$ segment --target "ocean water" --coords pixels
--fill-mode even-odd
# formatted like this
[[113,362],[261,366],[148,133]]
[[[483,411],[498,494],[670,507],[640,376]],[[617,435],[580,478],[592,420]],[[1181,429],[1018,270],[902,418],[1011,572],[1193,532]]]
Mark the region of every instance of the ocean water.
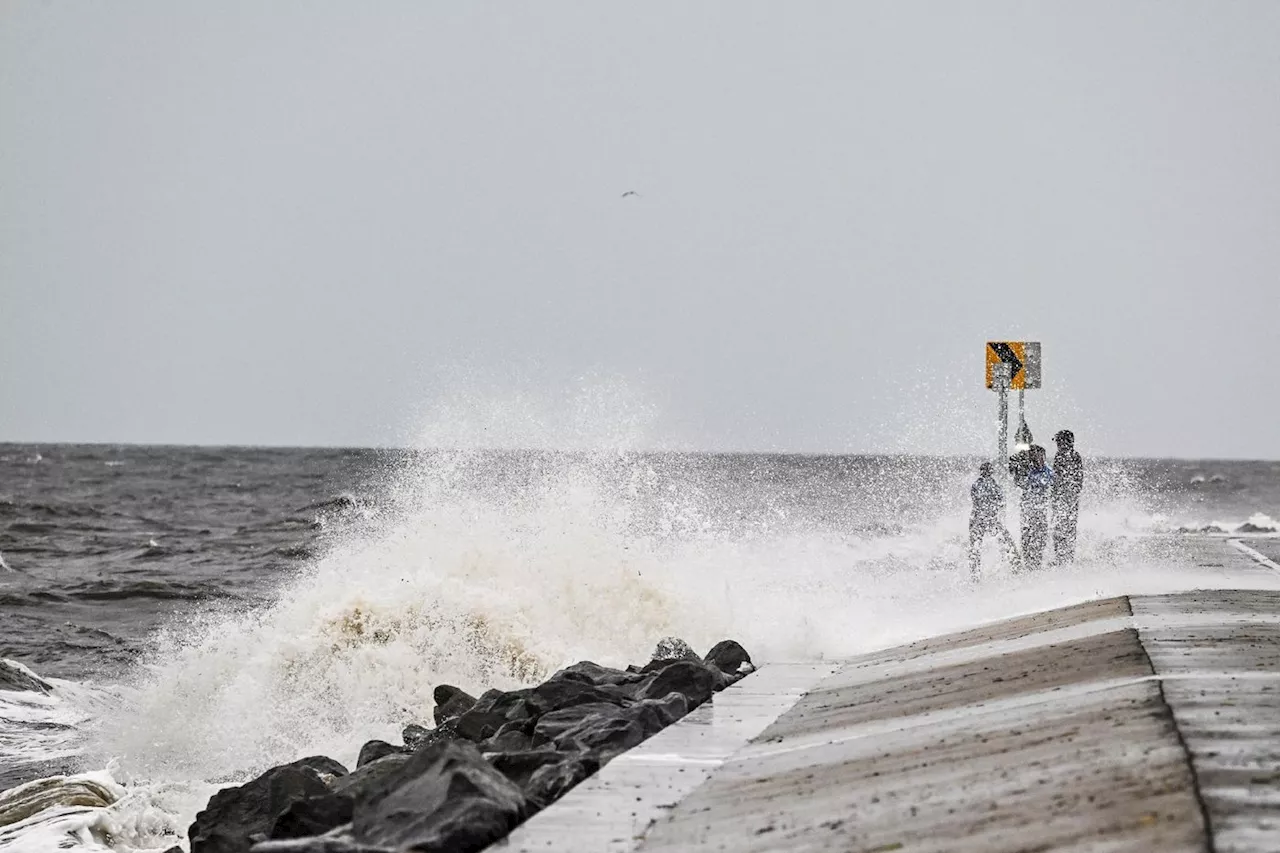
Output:
[[[978,460],[911,457],[670,454],[0,445],[0,660],[0,815],[0,850],[161,850],[184,840],[188,822],[215,789],[303,755],[324,753],[351,764],[362,742],[377,737],[395,741],[404,724],[429,720],[433,687],[447,681],[473,691],[528,683],[581,658],[614,665],[645,660],[657,639],[674,633],[703,650],[721,638],[737,638],[760,661],[839,657],[944,630],[1108,594],[1220,583],[1181,558],[1180,529],[1267,531],[1280,515],[1280,462],[1089,459],[1077,564],[1015,576],[990,544],[981,582],[970,582],[966,566],[967,490]],[[4,672],[42,679],[48,690],[5,689]]]

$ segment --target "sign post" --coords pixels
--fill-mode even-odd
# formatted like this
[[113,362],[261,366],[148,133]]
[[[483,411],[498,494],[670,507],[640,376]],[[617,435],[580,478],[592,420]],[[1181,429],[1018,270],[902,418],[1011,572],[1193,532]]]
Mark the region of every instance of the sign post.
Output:
[[1007,341],[988,342],[986,349],[986,387],[999,393],[998,437],[998,470],[1005,470],[1005,463],[1008,459],[1008,391],[1018,390],[1019,435],[1031,435],[1025,419],[1025,390],[1041,388],[1041,342]]
[[997,440],[997,449],[996,468],[1000,471],[1004,470],[1004,460],[1008,460],[1008,392],[1010,385],[1010,369],[1008,365],[1003,363],[995,366],[993,373],[993,387],[998,393]]

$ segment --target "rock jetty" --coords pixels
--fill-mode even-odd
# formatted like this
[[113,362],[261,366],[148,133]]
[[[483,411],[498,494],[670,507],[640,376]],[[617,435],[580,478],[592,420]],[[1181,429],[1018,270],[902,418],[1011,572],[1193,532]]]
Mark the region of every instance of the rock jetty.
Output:
[[512,691],[490,690],[477,697],[449,684],[434,690],[433,726],[410,724],[402,732],[402,746],[372,739],[363,746],[353,771],[324,756],[307,757],[269,770],[247,783],[216,792],[188,830],[191,853],[391,853],[408,849],[423,853],[476,851],[501,838],[617,756],[661,730],[755,669],[747,652],[734,640],[721,641],[701,658],[681,639],[663,638],[648,663],[619,670],[584,661],[562,669],[537,686]]

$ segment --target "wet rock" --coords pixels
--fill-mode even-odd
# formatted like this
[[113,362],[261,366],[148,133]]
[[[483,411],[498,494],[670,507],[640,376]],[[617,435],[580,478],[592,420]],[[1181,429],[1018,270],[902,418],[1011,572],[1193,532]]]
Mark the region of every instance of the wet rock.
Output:
[[550,680],[565,679],[575,680],[599,686],[632,684],[643,680],[643,675],[638,672],[613,669],[599,665],[589,661],[582,661],[555,673]]
[[543,767],[565,761],[565,756],[549,749],[515,751],[488,756],[491,765],[513,783],[523,788],[527,785],[534,774]]
[[555,679],[543,683],[532,690],[525,700],[532,716],[541,716],[548,713],[589,703],[598,703],[621,704],[626,700],[617,693],[594,684],[568,679]]
[[723,640],[712,647],[703,660],[707,664],[715,667],[727,675],[738,676],[754,671],[754,666],[748,653],[740,644],[732,640]]
[[313,797],[291,803],[275,821],[269,833],[270,839],[292,839],[321,835],[349,823],[352,818],[354,801],[352,797],[339,794],[332,793]]
[[435,704],[433,711],[433,716],[437,726],[460,716],[472,708],[478,700],[458,688],[451,685],[443,684],[433,690],[433,697]]
[[402,739],[406,749],[411,752],[416,750],[428,742],[431,737],[432,730],[417,724],[409,724],[402,729]]
[[[319,757],[272,770],[225,798],[220,791],[196,820],[204,834],[197,845],[197,824],[192,824],[192,853],[279,853],[402,853],[407,850],[470,853],[504,836],[521,818],[550,804],[617,755],[645,740],[753,669],[748,653],[732,639],[715,644],[704,661],[678,638],[664,638],[648,665],[618,670],[585,660],[561,670],[536,687],[512,691],[490,690],[475,698],[448,684],[435,689],[434,730],[413,724],[404,729],[405,748],[381,741],[365,743],[355,771],[348,774],[338,763]],[[241,802],[252,793],[256,806]]]
[[331,790],[335,794],[356,799],[368,792],[376,789],[388,778],[398,772],[409,761],[410,753],[397,752],[369,763],[335,782]]
[[491,690],[483,694],[469,710],[451,722],[459,736],[475,742],[483,741],[493,736],[502,726],[511,721],[525,719],[535,715],[527,701],[530,690],[507,691]]
[[527,724],[523,721],[508,722],[492,737],[479,745],[480,750],[484,753],[515,752],[530,749],[533,745],[533,740],[530,733],[525,731]]
[[401,748],[380,740],[373,740],[364,744],[360,751],[356,765],[357,769],[386,756],[401,752]]
[[599,767],[599,762],[593,758],[585,757],[574,757],[554,763],[546,764],[534,772],[524,787],[525,792],[533,807],[543,808],[552,803],[573,787],[594,773]]
[[687,700],[689,709],[695,708],[711,697],[717,688],[723,686],[726,677],[718,670],[714,670],[701,663],[690,661],[677,661],[672,663],[668,663],[644,689],[641,694],[641,699],[661,699],[673,692],[681,693]]
[[620,706],[612,703],[601,702],[584,704],[552,711],[540,717],[535,725],[532,738],[535,746],[555,741],[567,731],[573,729],[589,718],[602,719],[615,716],[623,710]]
[[404,753],[411,753],[440,742],[458,739],[460,736],[455,727],[456,720],[450,720],[437,727],[430,729],[414,724],[408,725],[402,733],[405,742]]
[[312,756],[292,762],[292,766],[306,767],[315,771],[328,783],[336,779],[346,776],[349,772],[345,766],[333,759],[323,756]]
[[[276,821],[295,803],[313,797],[329,795],[329,788],[322,776],[346,775],[345,768],[330,759],[315,757],[274,768],[243,785],[219,791],[212,796],[205,809],[198,813],[188,831],[191,853],[246,853],[255,842],[268,839]],[[341,775],[327,772],[341,769]]]
[[671,694],[660,700],[646,700],[626,708],[614,709],[613,713],[600,713],[587,716],[576,725],[560,733],[553,741],[558,750],[588,754],[601,764],[637,745],[687,713],[688,703],[683,695]]
[[408,848],[424,853],[431,851],[462,853],[479,850],[493,841],[506,835],[526,809],[527,801],[523,791],[487,762],[473,744],[458,740],[438,743],[414,753],[400,770],[357,800],[352,823],[353,838],[359,843],[399,850]]

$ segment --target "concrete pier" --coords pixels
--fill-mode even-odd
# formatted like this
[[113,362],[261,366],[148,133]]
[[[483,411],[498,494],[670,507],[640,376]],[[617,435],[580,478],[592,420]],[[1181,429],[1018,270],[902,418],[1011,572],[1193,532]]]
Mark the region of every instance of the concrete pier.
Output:
[[1212,850],[1269,853],[1280,850],[1280,589],[1268,548],[1280,555],[1280,540],[1201,539],[1186,544],[1198,566],[1226,572],[1241,588],[1113,598],[1012,619],[840,662],[769,664],[684,720],[614,762],[512,834],[496,849],[578,851],[892,851]]

